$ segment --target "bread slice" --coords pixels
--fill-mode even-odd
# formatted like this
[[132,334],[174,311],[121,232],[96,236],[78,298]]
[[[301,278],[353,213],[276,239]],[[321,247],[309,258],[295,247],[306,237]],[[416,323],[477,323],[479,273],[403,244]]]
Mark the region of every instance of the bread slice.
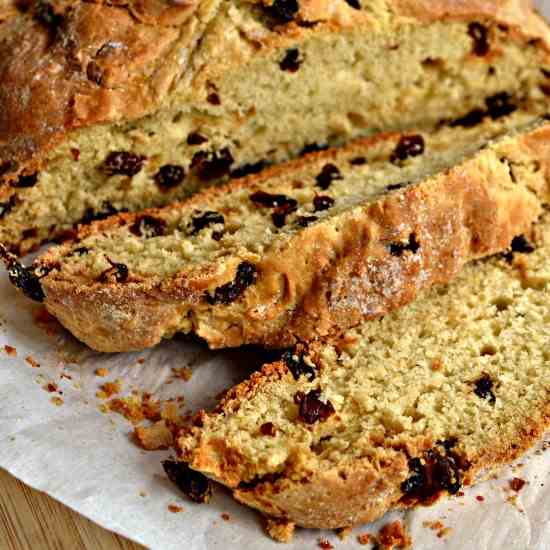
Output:
[[506,249],[515,236],[527,232],[550,197],[550,124],[546,122],[512,133],[485,147],[486,140],[530,119],[520,111],[501,121],[488,121],[473,128],[444,128],[433,134],[391,134],[363,140],[339,150],[326,151],[198,195],[184,203],[136,214],[124,214],[84,228],[77,240],[49,250],[35,262],[31,272],[40,276],[41,294],[31,290],[70,331],[93,348],[103,351],[127,351],[151,346],[177,332],[194,332],[215,348],[252,343],[283,347],[350,327],[366,318],[376,318],[412,300],[422,288],[451,279],[467,261]]
[[[360,135],[440,124],[443,120],[470,125],[488,112],[502,114],[526,103],[547,105],[550,91],[550,32],[526,0],[444,1],[420,0],[207,0],[183,2],[150,1],[102,2],[49,0],[11,3],[0,29],[0,241],[22,254],[45,240],[70,235],[76,223],[104,218],[115,212],[164,205],[230,175],[258,171],[262,165],[283,161],[314,145],[336,144]],[[27,9],[14,15],[14,7],[23,4]]]
[[331,343],[317,343],[285,353],[281,361],[269,365],[229,392],[212,414],[200,413],[194,427],[182,433],[178,440],[179,457],[192,468],[230,487],[238,500],[260,510],[265,514],[311,528],[339,528],[376,519],[390,509],[431,502],[444,493],[454,494],[497,466],[512,461],[533,444],[550,424],[550,214],[546,214],[535,235],[515,239],[509,253],[468,265],[452,283],[431,288],[415,302],[378,320],[364,323]]

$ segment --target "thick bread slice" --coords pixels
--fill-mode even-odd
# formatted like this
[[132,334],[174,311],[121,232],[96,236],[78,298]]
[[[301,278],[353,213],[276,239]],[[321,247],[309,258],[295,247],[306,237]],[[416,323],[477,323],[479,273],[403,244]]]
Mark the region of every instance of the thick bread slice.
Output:
[[506,249],[515,236],[527,232],[550,197],[550,123],[513,133],[485,147],[486,140],[530,118],[520,111],[504,121],[487,121],[474,128],[444,128],[433,134],[392,134],[360,141],[340,150],[326,151],[198,195],[187,202],[135,215],[124,214],[83,229],[78,240],[47,251],[33,266],[42,286],[45,305],[70,331],[93,348],[104,351],[125,351],[151,346],[177,332],[195,332],[213,347],[228,347],[251,343],[283,347],[350,327],[366,318],[375,318],[414,299],[419,291],[435,283],[449,281],[467,261]]
[[548,27],[525,0],[368,0],[269,0],[255,1],[233,0],[132,0],[121,2],[70,0],[20,2],[30,9],[14,14],[15,3],[9,3],[0,32],[0,240],[17,252],[25,252],[43,241],[69,234],[77,222],[103,218],[117,211],[164,205],[202,186],[293,157],[312,142],[336,144],[360,135],[425,126],[432,128],[444,120],[477,120],[486,109],[508,111],[520,104],[548,104],[550,63]]
[[379,320],[364,323],[331,344],[319,343],[285,354],[282,361],[268,365],[250,379],[230,390],[213,414],[200,413],[194,427],[182,434],[178,441],[180,458],[193,468],[233,489],[235,498],[276,518],[284,518],[304,527],[337,528],[374,520],[391,508],[429,502],[445,493],[454,493],[494,467],[511,461],[532,445],[550,424],[550,215],[545,215],[535,239],[516,239],[511,253],[469,265],[450,285],[434,287],[415,302]]

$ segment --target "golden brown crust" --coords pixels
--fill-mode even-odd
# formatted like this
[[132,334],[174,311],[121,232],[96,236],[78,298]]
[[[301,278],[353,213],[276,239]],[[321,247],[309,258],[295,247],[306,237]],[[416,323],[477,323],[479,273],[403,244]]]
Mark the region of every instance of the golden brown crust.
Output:
[[[223,273],[215,273],[213,268],[179,275],[157,283],[149,280],[115,284],[66,280],[55,270],[42,280],[48,309],[73,333],[92,347],[104,351],[120,351],[138,349],[154,345],[177,329],[193,330],[213,347],[230,347],[252,342],[285,347],[298,341],[324,337],[336,330],[344,330],[364,319],[375,318],[409,302],[425,287],[450,280],[467,261],[507,249],[513,237],[528,232],[550,196],[549,124],[514,138],[499,154],[489,148],[445,173],[399,191],[387,194],[377,201],[339,217],[338,228],[329,222],[313,225],[266,251],[256,264],[258,279],[240,299],[230,305],[209,305],[205,299],[205,292],[233,280],[237,264],[248,257],[235,257]],[[192,198],[189,205],[234,187],[259,185],[264,179],[283,173],[289,174],[309,161],[303,159]],[[514,164],[540,163],[541,169],[533,180],[513,184],[510,176]],[[338,155],[356,154],[374,143],[373,139],[358,142],[341,151],[321,152],[316,158],[334,159]],[[134,215],[126,214],[83,230],[82,236],[133,220]],[[68,245],[48,253],[40,259],[43,265],[54,266],[69,249]],[[413,237],[420,246],[416,252],[392,253],[392,243],[409,243]],[[374,139],[396,140],[393,135]]]
[[[21,171],[30,172],[36,170],[45,154],[75,129],[101,123],[133,120],[155,111],[178,83],[198,88],[233,64],[243,63],[252,56],[280,46],[305,34],[317,33],[352,25],[377,26],[380,20],[426,24],[434,21],[484,19],[509,26],[524,41],[538,39],[543,47],[550,48],[550,31],[527,0],[497,0],[439,1],[387,0],[373,10],[356,10],[340,0],[301,0],[297,20],[320,23],[311,29],[293,22],[259,36],[247,37],[241,32],[235,33],[229,17],[214,23],[215,35],[201,54],[200,66],[191,68],[191,53],[182,67],[180,55],[184,49],[194,50],[207,24],[221,10],[221,0],[190,0],[175,4],[166,0],[136,0],[114,5],[100,1],[54,0],[49,3],[62,22],[49,29],[31,9],[23,13],[17,12],[12,1],[0,13],[0,22],[5,19],[0,32],[0,129],[0,161],[5,182]],[[0,199],[10,194],[8,188],[0,188]],[[100,84],[92,75],[101,73]]]

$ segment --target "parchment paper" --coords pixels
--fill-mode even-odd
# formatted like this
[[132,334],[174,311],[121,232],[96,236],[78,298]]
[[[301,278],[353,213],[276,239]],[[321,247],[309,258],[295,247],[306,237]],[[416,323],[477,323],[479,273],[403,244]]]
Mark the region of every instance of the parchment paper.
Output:
[[[107,381],[122,380],[122,394],[129,394],[133,390],[146,391],[161,399],[183,395],[185,411],[211,406],[219,392],[244,378],[262,363],[262,354],[252,351],[210,352],[198,344],[176,340],[142,353],[109,355],[92,352],[61,329],[48,334],[33,321],[35,306],[11,289],[4,271],[0,270],[0,466],[31,486],[43,491],[101,525],[153,549],[229,550],[282,548],[263,534],[259,515],[237,504],[223,488],[217,487],[210,505],[196,505],[187,500],[165,477],[160,462],[169,455],[168,451],[146,452],[137,447],[131,437],[133,426],[121,416],[101,412],[100,407],[105,401],[95,397],[100,385]],[[464,490],[464,496],[444,500],[430,508],[422,508],[402,514],[390,514],[377,523],[357,528],[345,543],[332,532],[298,530],[292,543],[283,547],[288,550],[316,548],[319,538],[326,538],[337,548],[360,548],[355,535],[367,532],[376,533],[379,526],[396,517],[402,518],[413,540],[413,548],[424,550],[549,550],[550,543],[550,452],[538,449],[520,461],[520,466],[503,470],[499,478]],[[192,368],[191,381],[173,380],[172,368]],[[509,482],[514,476],[529,482],[518,494],[509,489]],[[437,531],[422,524],[436,521],[453,530],[440,538]],[[108,369],[108,376],[102,379],[93,373],[99,366]],[[5,344],[17,349],[17,358],[4,353]],[[61,392],[50,393],[44,387],[53,381]],[[177,514],[168,511],[170,503],[184,508]],[[550,1],[538,3],[549,14]],[[64,401],[59,407],[51,401],[56,397]],[[516,503],[508,502],[515,494]]]

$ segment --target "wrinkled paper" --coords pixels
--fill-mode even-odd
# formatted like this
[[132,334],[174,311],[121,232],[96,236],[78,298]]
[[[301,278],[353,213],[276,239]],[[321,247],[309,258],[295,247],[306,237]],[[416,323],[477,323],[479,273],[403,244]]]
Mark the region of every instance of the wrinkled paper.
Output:
[[[99,409],[105,401],[95,396],[101,384],[121,378],[123,396],[134,390],[150,392],[158,400],[183,395],[183,411],[212,406],[220,392],[246,377],[263,363],[258,351],[211,352],[198,344],[180,340],[166,342],[151,351],[110,355],[93,352],[60,329],[47,332],[32,319],[37,307],[10,287],[4,270],[0,272],[0,466],[32,487],[41,490],[104,527],[153,549],[172,550],[229,550],[282,548],[264,534],[259,515],[233,501],[229,493],[217,486],[209,505],[192,504],[166,479],[160,461],[169,456],[169,451],[144,451],[137,446],[132,437],[133,427],[125,418],[113,413],[106,414]],[[298,530],[292,543],[283,547],[288,550],[315,549],[320,538],[326,539],[337,548],[360,548],[355,535],[368,532],[375,534],[380,526],[401,517],[416,550],[547,550],[550,545],[550,450],[543,452],[539,447],[512,468],[503,469],[498,478],[464,490],[464,496],[445,499],[431,507],[387,515],[377,523],[356,528],[344,543],[331,531]],[[192,369],[190,381],[174,380],[172,368]],[[509,490],[509,482],[514,476],[528,481],[519,494]],[[439,522],[447,529],[442,538],[437,536],[440,529],[429,529],[425,523]],[[17,357],[10,356],[3,350],[6,345],[16,348]],[[95,375],[97,368],[107,368],[108,376],[104,378]],[[45,387],[54,382],[61,392],[49,393]],[[178,514],[167,510],[170,503],[183,508]],[[550,15],[550,1],[538,3]],[[60,397],[64,403],[57,405],[51,400]]]

